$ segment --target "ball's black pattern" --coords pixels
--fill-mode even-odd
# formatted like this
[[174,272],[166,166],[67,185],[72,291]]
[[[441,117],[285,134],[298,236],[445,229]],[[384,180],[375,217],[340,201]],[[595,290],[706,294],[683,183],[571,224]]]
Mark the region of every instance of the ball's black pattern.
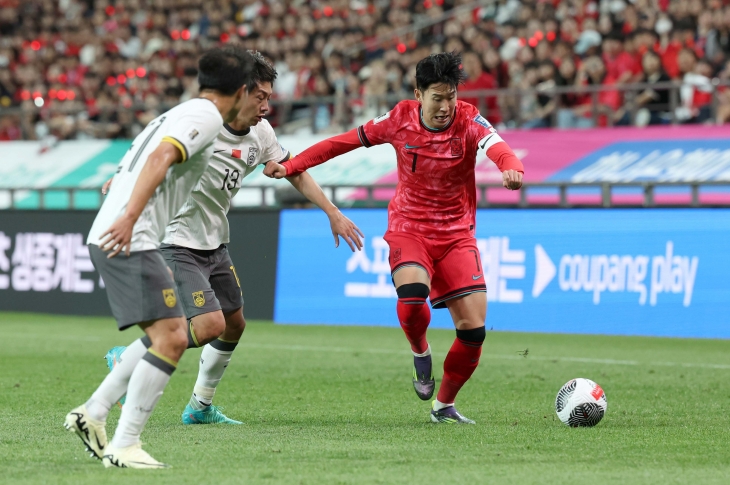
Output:
[[572,380],[562,387],[557,396],[556,401],[556,408],[557,412],[561,412],[565,407],[570,397],[576,389],[577,382],[574,380]]
[[568,421],[568,425],[571,427],[592,427],[600,422],[604,415],[604,409],[596,403],[585,403],[575,407],[571,412]]

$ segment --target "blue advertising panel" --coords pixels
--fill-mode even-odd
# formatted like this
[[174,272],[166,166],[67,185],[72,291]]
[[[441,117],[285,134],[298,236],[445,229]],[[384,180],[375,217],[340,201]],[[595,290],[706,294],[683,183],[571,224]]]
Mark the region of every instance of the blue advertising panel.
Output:
[[[730,209],[648,209],[496,210],[478,210],[476,235],[488,288],[487,329],[513,331],[730,338]],[[387,226],[387,212],[381,209],[344,211],[367,235],[363,252],[352,253],[343,243],[335,250],[327,216],[316,210],[286,210],[281,215],[275,308],[276,323],[352,324],[397,326],[396,296],[389,274],[388,247],[382,237]],[[447,310],[433,310],[432,327],[454,328]]]

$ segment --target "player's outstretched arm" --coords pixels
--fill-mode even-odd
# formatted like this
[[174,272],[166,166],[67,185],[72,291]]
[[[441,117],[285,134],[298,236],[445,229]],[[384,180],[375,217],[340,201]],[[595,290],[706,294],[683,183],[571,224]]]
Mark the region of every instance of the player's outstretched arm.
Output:
[[360,229],[348,218],[343,215],[339,210],[326,196],[321,188],[313,178],[306,172],[300,174],[288,177],[287,180],[303,195],[311,202],[324,211],[329,218],[332,232],[335,242],[335,247],[339,247],[339,236],[343,239],[354,253],[356,247],[359,252],[363,246],[362,239],[364,235]]
[[179,149],[169,142],[162,142],[149,156],[147,162],[142,169],[130,197],[125,213],[120,217],[101,235],[100,248],[109,252],[108,258],[112,258],[124,250],[126,255],[129,256],[134,225],[147,203],[164,179],[170,166],[182,160],[182,155]]
[[348,132],[326,139],[310,147],[290,160],[279,164],[268,162],[263,174],[269,177],[278,179],[298,174],[338,156],[363,146],[358,135],[356,128]]
[[[521,188],[524,171],[524,167],[521,161],[517,157],[507,143],[499,138],[499,141],[489,146],[486,151],[488,158],[495,163],[502,173],[503,182],[503,186],[511,190],[517,190]],[[500,137],[494,133],[493,137]]]

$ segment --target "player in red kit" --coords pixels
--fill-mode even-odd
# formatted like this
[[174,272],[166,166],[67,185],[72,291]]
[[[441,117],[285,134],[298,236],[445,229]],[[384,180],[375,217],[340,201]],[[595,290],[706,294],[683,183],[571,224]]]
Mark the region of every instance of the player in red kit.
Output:
[[431,315],[426,300],[430,299],[433,308],[448,308],[456,328],[456,338],[444,362],[444,376],[431,411],[431,421],[445,423],[475,423],[457,412],[454,406],[456,395],[478,366],[484,335],[487,304],[485,279],[474,235],[476,206],[475,164],[477,152],[482,149],[503,173],[503,186],[516,191],[522,186],[523,165],[487,120],[482,117],[473,105],[457,100],[457,87],[465,78],[460,55],[451,52],[430,55],[417,64],[415,100],[401,101],[389,112],[351,131],[317,143],[288,162],[267,164],[264,174],[276,178],[294,175],[356,148],[388,143],[396,149],[398,169],[398,183],[395,195],[389,205],[388,229],[384,237],[390,248],[389,262],[398,297],[397,315],[414,354],[413,384],[419,398],[426,401],[432,397],[435,386],[432,370],[431,349],[425,337]]

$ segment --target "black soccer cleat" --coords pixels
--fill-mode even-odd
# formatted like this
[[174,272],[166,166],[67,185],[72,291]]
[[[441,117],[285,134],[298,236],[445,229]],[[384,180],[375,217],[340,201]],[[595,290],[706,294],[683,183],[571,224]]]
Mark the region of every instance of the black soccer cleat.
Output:
[[418,397],[422,400],[429,400],[433,396],[435,388],[435,380],[432,371],[432,361],[431,354],[427,356],[421,357],[414,356],[413,385],[415,391]]
[[431,420],[434,423],[461,424],[476,424],[474,421],[463,416],[457,411],[453,405],[439,410],[434,409],[435,401],[432,405]]

